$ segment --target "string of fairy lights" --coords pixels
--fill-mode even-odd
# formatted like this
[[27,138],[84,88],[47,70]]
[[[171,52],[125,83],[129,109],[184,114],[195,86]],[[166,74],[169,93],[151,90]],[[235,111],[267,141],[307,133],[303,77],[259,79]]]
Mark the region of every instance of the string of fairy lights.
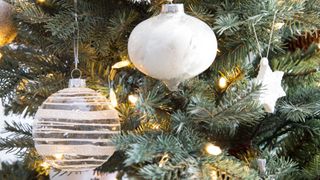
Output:
[[[217,146],[211,143],[207,143],[205,147],[205,150],[208,154],[213,155],[218,155],[222,153],[222,150]],[[114,70],[130,66],[130,64],[131,64],[129,60],[124,60],[114,64],[111,71],[116,71]],[[139,100],[139,96],[136,94],[131,94],[128,96],[128,100],[132,105],[136,105],[136,104]],[[111,87],[109,97],[110,95],[110,99],[113,103],[113,104],[115,108],[118,104],[116,97],[115,91]],[[221,76],[218,84],[220,88],[224,88],[227,87],[228,83],[227,77]],[[154,126],[157,128],[159,128],[159,126]],[[109,74],[113,74],[115,73],[111,73]]]

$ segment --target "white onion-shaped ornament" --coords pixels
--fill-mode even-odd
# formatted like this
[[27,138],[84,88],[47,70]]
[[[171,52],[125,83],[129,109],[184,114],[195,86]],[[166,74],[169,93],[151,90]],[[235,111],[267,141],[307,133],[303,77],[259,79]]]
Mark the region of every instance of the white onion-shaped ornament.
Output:
[[81,79],[71,79],[69,83],[69,87],[51,95],[42,105],[37,112],[35,116],[35,121],[33,127],[33,134],[36,151],[53,167],[65,171],[81,171],[93,169],[102,165],[115,151],[115,147],[111,141],[111,137],[116,134],[120,133],[120,124],[117,111],[112,108],[106,97],[95,91],[85,87],[85,80]]
[[129,57],[135,67],[145,74],[157,79],[162,80],[167,86],[172,91],[176,90],[180,82],[193,77],[204,71],[211,65],[215,58],[217,50],[217,41],[214,33],[207,24],[196,18],[185,14],[183,4],[164,4],[161,13],[142,22],[136,26],[129,37],[128,48]]
[[12,9],[11,5],[2,0],[0,0],[0,47],[12,42],[16,36],[17,34],[17,33],[16,29],[12,20],[12,13],[13,9]]

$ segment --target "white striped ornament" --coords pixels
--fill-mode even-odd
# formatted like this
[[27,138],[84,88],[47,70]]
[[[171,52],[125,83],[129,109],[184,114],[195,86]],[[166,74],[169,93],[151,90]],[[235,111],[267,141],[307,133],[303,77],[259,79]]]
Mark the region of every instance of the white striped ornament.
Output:
[[85,81],[81,79],[71,79],[69,83],[69,87],[51,95],[42,105],[36,113],[33,128],[33,134],[36,150],[49,163],[55,168],[65,171],[83,171],[93,169],[102,165],[115,151],[115,147],[111,141],[111,137],[116,134],[120,133],[120,123],[117,111],[112,108],[110,102],[106,97],[95,91],[85,87]]

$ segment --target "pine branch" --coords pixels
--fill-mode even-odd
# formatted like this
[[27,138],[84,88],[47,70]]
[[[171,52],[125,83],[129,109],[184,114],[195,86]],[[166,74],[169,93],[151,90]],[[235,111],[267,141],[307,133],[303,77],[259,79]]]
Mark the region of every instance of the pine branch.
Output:
[[43,23],[47,21],[48,20],[48,16],[38,7],[40,6],[36,6],[36,4],[28,2],[29,1],[16,1],[15,4],[16,8],[19,13],[18,14],[18,18],[26,22],[34,24]]
[[14,121],[10,123],[9,124],[6,120],[5,122],[5,128],[4,126],[5,131],[9,133],[14,133],[11,135],[18,136],[22,136],[20,135],[25,136],[31,138],[32,136],[32,127],[29,125],[25,123],[18,122],[14,122]]
[[250,125],[254,124],[262,117],[263,113],[260,109],[260,106],[255,102],[251,99],[256,99],[259,92],[259,86],[255,86],[254,84],[250,84],[252,85],[245,91],[238,85],[239,90],[233,93],[230,89],[220,105],[216,107],[214,103],[210,100],[199,97],[195,97],[191,99],[192,103],[190,105],[188,110],[192,115],[192,119],[205,124],[204,128],[209,128],[211,132],[220,133],[224,134],[227,131],[231,136],[235,134],[237,127],[241,124],[245,124]]
[[320,176],[320,170],[319,172],[320,166],[320,154],[317,154],[308,164],[303,170],[303,174],[302,177],[309,179],[318,179]]
[[295,173],[299,172],[299,170],[297,166],[298,164],[295,162],[289,159],[287,159],[283,157],[278,157],[274,155],[270,155],[272,154],[269,152],[266,158],[267,163],[266,166],[266,174],[265,178],[267,179],[271,178],[280,179],[284,179],[291,176]]
[[31,137],[21,136],[23,137],[2,138],[0,140],[0,150],[2,151],[6,151],[7,153],[12,152],[16,152],[14,153],[18,154],[22,153],[23,156],[25,150],[28,148],[32,148],[34,147],[33,140]]

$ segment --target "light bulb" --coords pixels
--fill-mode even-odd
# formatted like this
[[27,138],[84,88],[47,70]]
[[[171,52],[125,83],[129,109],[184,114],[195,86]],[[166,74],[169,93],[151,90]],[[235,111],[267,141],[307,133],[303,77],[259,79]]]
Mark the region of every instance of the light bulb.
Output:
[[285,23],[275,23],[274,28],[276,30],[278,30],[282,28]]
[[129,95],[128,98],[129,102],[135,105],[138,100],[138,96],[136,95]]
[[222,153],[222,152],[220,148],[220,147],[213,145],[212,143],[208,143],[205,148],[206,152],[209,154],[214,155],[218,155]]
[[210,174],[211,178],[211,180],[218,180],[218,176],[217,171],[213,170],[212,170]]
[[37,0],[38,3],[43,3],[47,0]]
[[117,69],[128,66],[130,65],[130,61],[128,60],[123,60],[125,61],[121,61],[116,63],[112,66],[113,69]]
[[45,169],[49,169],[50,168],[50,164],[47,162],[45,161],[43,162],[39,165]]
[[117,101],[116,95],[112,87],[110,90],[110,94],[109,95],[112,107],[117,107],[118,104]]
[[227,79],[225,77],[221,77],[219,80],[219,83],[218,84],[221,89],[223,89],[227,87]]
[[50,78],[54,76],[54,74],[52,73],[50,73],[45,76],[49,78]]
[[60,160],[63,158],[63,154],[56,154],[54,155],[55,159]]
[[155,130],[159,130],[160,128],[160,124],[156,123],[152,124],[151,128]]

